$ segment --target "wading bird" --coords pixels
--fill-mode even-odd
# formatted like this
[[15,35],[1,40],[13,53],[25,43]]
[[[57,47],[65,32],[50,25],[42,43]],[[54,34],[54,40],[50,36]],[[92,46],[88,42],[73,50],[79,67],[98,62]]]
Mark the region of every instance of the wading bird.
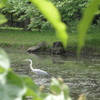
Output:
[[34,69],[32,66],[32,60],[30,59],[26,59],[22,61],[29,61],[30,63],[30,67],[33,72],[39,76],[47,76],[51,77],[52,76],[45,71],[40,69]]

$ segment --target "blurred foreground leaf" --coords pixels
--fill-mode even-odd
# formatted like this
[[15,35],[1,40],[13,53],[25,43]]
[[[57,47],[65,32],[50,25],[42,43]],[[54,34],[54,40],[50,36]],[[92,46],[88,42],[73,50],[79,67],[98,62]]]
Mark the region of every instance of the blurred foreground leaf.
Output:
[[[2,14],[0,14],[0,25],[6,22],[7,22],[7,21],[6,17]],[[8,5],[8,0],[0,0],[0,9],[3,8],[7,3]]]
[[10,67],[10,62],[8,57],[6,53],[1,49],[0,50],[0,100],[22,100],[22,98],[26,91],[26,87],[22,79],[22,78],[15,74],[9,71]]
[[6,80],[6,76],[10,67],[10,62],[6,53],[1,49],[0,50],[0,83],[3,84],[4,84],[5,80]]
[[35,84],[31,78],[27,77],[23,77],[23,79],[25,83],[25,84],[27,87],[27,89],[26,96],[30,96],[34,97],[34,99],[40,98],[38,96],[39,91],[39,87]]
[[25,84],[24,84],[22,79],[20,79],[22,78],[17,75],[11,72],[8,72],[7,76],[6,74],[6,79],[4,83],[2,85],[0,81],[0,100],[22,100],[22,98],[26,91],[26,87]]
[[45,99],[46,100],[72,100],[69,95],[69,90],[68,86],[63,83],[63,80],[62,82],[60,77],[58,80],[54,78],[52,78],[51,87],[51,91],[52,93],[48,95]]
[[52,78],[51,86],[50,89],[51,87],[51,92],[55,94],[59,94],[61,91],[61,89],[59,81],[54,78]]
[[7,20],[4,15],[0,14],[0,24],[2,24],[6,22],[7,22]]
[[4,50],[0,49],[0,67],[1,67],[6,70],[9,70],[10,66],[10,62],[8,57],[5,51],[4,53]]
[[0,68],[0,74],[3,74],[5,71],[5,69],[1,67]]
[[78,99],[79,100],[87,100],[85,95],[83,94],[81,94]]
[[7,3],[8,5],[8,0],[0,0],[0,8],[4,7]]
[[92,1],[88,7],[88,8],[85,9],[83,16],[79,24],[78,29],[79,34],[78,47],[77,53],[79,54],[81,50],[81,49],[84,45],[85,43],[85,39],[86,33],[89,27],[89,26],[91,23],[96,13],[99,9],[100,0],[92,0]]
[[58,10],[57,9],[53,4],[46,0],[30,0],[34,3],[32,4],[35,4],[41,12],[47,19],[52,25],[56,31],[57,35],[57,36],[62,42],[64,47],[66,48],[68,37],[68,35],[66,31],[66,25],[61,21],[61,17]]

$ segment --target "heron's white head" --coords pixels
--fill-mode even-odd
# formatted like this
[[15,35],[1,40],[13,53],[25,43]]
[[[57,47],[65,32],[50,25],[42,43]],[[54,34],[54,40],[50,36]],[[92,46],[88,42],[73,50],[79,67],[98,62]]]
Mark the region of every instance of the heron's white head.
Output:
[[30,61],[31,62],[33,60],[29,59],[26,59],[22,61]]
[[33,71],[34,69],[32,67],[32,60],[30,59],[26,59],[22,61],[29,61],[30,62],[30,66]]

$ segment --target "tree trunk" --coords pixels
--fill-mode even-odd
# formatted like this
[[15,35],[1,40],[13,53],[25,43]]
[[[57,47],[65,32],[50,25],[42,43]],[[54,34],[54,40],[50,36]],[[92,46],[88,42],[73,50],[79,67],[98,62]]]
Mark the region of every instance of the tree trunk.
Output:
[[28,31],[32,30],[30,29],[28,29],[28,24],[30,24],[30,19],[29,18],[24,21],[24,25],[23,30]]

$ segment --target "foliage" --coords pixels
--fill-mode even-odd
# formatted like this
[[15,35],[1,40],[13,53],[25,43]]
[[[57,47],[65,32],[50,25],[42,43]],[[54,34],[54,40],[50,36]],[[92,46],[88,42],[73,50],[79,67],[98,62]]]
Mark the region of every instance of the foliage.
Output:
[[[82,33],[80,34],[79,35],[79,39],[80,37],[78,44],[79,44],[79,48],[78,48],[77,52],[80,52],[81,48],[83,47],[84,43],[85,34],[88,28],[88,27],[92,21],[94,14],[95,13],[99,10],[97,9],[96,11],[95,8],[93,13],[92,10],[91,11],[89,10],[94,8],[92,7],[98,8],[99,0],[93,1],[95,0],[88,0],[88,2],[92,2],[92,6],[87,3],[87,1],[83,0],[80,3],[80,0],[75,1],[71,0],[69,1],[65,0],[65,1],[63,0],[62,2],[58,0],[54,1],[55,0],[49,0],[54,3],[59,10],[62,15],[62,16],[63,17],[63,15],[64,14],[66,15],[67,12],[68,17],[66,17],[66,16],[63,18],[62,19],[66,24],[66,20],[65,22],[64,19],[65,17],[67,21],[68,19],[69,21],[71,20],[67,18],[76,19],[75,14],[78,15],[78,14],[81,15],[83,11],[83,10],[86,6],[89,8],[87,8],[83,17],[80,23],[79,28],[79,33]],[[50,28],[50,24],[49,23],[40,13],[35,6],[34,6],[27,0],[23,1],[19,0],[18,1],[12,0],[8,0],[10,1],[10,5],[2,10],[3,11],[5,12],[8,11],[11,13],[15,14],[13,15],[18,15],[22,14],[21,15],[19,19],[20,20],[24,20],[28,17],[29,18],[31,18],[31,24],[28,26],[30,27],[34,26],[35,28],[39,27],[37,28],[41,29],[41,27],[45,29],[45,26],[47,30],[49,26]],[[64,31],[63,32],[64,34],[62,35],[59,29],[61,29],[60,26],[63,26],[63,30],[66,30],[64,29],[65,25],[63,23],[63,25],[55,25],[59,27],[58,28],[53,24],[51,25],[53,25],[55,29],[59,30],[57,35],[61,40],[61,42],[62,40],[65,48],[66,42],[63,42],[67,40],[68,36],[67,34],[67,37]],[[2,21],[0,22],[2,23],[6,21],[3,15],[1,17]],[[91,18],[88,17],[87,16],[89,12],[90,12]],[[53,19],[51,18],[52,20],[49,19],[47,18],[50,18],[50,17],[46,18],[51,22]],[[93,2],[97,2],[97,4],[93,4]],[[88,23],[84,23],[85,21],[86,19]],[[73,5],[75,6],[73,10],[72,4]],[[2,6],[1,7],[4,5],[1,3]],[[62,13],[64,12],[62,11],[66,11],[66,12]],[[56,22],[53,23],[57,23],[55,20],[54,21]],[[32,17],[33,15],[34,17],[34,18]],[[49,15],[48,13],[47,15]],[[46,15],[44,16],[46,17]],[[79,18],[78,16],[77,18]],[[61,17],[60,19],[61,21]],[[89,20],[87,19],[89,18]],[[82,41],[83,39],[83,43]],[[84,27],[85,26],[87,27]]]
[[[69,91],[68,87],[64,84],[63,83],[61,79],[57,81],[56,79],[52,78],[51,87],[51,91],[53,92],[49,94],[43,93],[41,92],[41,88],[39,89],[34,83],[31,79],[25,77],[19,76],[13,73],[10,68],[9,60],[7,56],[3,50],[0,50],[0,99],[5,100],[22,100],[22,97],[23,99],[25,95],[27,96],[29,95],[35,97],[32,99],[39,100],[55,100],[57,97],[57,100],[71,100],[70,96],[69,95]],[[66,41],[68,36],[67,36],[66,32],[66,28],[65,24],[61,22],[61,19],[58,11],[55,7],[55,6],[50,3],[50,2],[46,0],[42,0],[40,3],[40,0],[31,0],[38,8],[42,13],[51,23],[57,32],[58,37],[60,38],[64,45],[65,47],[67,42]],[[98,10],[98,5],[100,4],[100,0],[94,0],[96,1],[92,1],[90,6],[86,9],[83,17],[79,25],[80,38],[79,41],[79,50],[78,50],[79,52],[84,43],[84,36],[93,18],[95,12],[96,13]],[[2,16],[0,20],[1,23],[5,22],[7,20]],[[0,7],[3,7],[6,0],[2,0]],[[86,97],[82,96],[78,99],[81,100],[86,100]],[[17,1],[21,4],[23,2],[19,2],[20,0]],[[86,26],[84,29],[83,25],[87,25]],[[52,10],[54,13],[54,15],[52,15]],[[88,14],[90,15],[89,17],[87,16]],[[88,21],[85,23],[83,22]],[[47,8],[50,7],[50,9]],[[24,11],[23,8],[22,10]],[[17,12],[17,9],[16,10]]]
[[2,24],[6,22],[7,20],[4,15],[0,14],[0,24]]
[[83,10],[84,10],[84,7],[85,9],[87,5],[88,7],[87,3],[88,5],[88,0],[80,0],[82,1],[78,0],[61,0],[63,1],[55,0],[57,1],[53,0],[51,1],[54,2],[54,3],[59,10],[62,16],[62,18],[63,22],[67,23],[71,21],[74,21],[81,18]]
[[[68,37],[66,30],[66,26],[61,20],[61,19],[60,15],[58,11],[55,7],[56,6],[52,5],[53,4],[45,0],[42,0],[41,2],[38,0],[30,0],[34,3],[32,4],[35,4],[41,12],[47,19],[52,25],[56,31],[57,35],[57,36],[62,42],[64,47],[66,48]],[[51,14],[52,13],[54,14]]]
[[[60,40],[55,36],[55,32],[53,31],[26,31],[23,32],[22,30],[11,28],[8,29],[6,26],[6,28],[2,27],[4,29],[0,29],[0,45],[1,47],[5,47],[9,49],[9,47],[13,49],[23,48],[25,50],[31,46],[33,45],[34,46],[44,41],[46,42],[50,49],[51,45],[52,47],[53,42],[58,41]],[[100,42],[100,28],[99,28],[100,26],[98,25],[91,25],[91,26],[88,31],[85,41],[85,45],[84,48],[86,47],[93,48],[93,50],[96,50],[98,47],[99,52],[100,44],[99,46]],[[74,27],[69,27],[68,29],[68,33],[70,29],[74,31],[70,31],[68,42],[68,46],[67,49],[69,52],[71,46],[72,48],[72,49],[75,53],[77,45],[77,41],[78,37],[76,33],[75,35],[76,31],[77,25],[76,23],[76,27],[72,26]],[[2,38],[5,37],[7,38]],[[84,49],[83,50],[84,52]]]
[[[31,1],[37,6],[38,6],[38,7],[44,15],[53,26],[56,31],[58,37],[62,42],[65,48],[67,44],[66,40],[67,42],[68,38],[68,35],[66,33],[66,26],[61,20],[61,19],[60,15],[58,11],[55,7],[55,6],[50,3],[50,2],[44,0],[40,2],[42,3],[38,2],[40,1],[33,1],[35,0]],[[13,7],[12,6],[13,11],[12,9],[11,12],[17,12],[15,14],[23,13],[27,13],[29,17],[29,15],[31,15],[31,17],[34,13],[32,15],[30,14],[30,10],[31,12],[32,10],[30,6],[26,6],[28,5],[28,1],[27,0],[23,2],[24,1],[18,2],[21,0],[16,1],[14,0],[9,1],[11,2],[12,5],[14,3],[14,10]],[[52,16],[51,12],[52,14],[52,9],[54,14]],[[48,8],[46,12],[45,9],[45,8]],[[33,9],[34,7],[35,6],[32,7]],[[26,7],[28,7],[30,8],[26,8]],[[29,10],[27,11],[26,9],[27,9]],[[23,16],[22,19],[24,19]],[[17,4],[17,8],[16,6]],[[48,7],[49,5],[49,9]]]
[[22,77],[20,77],[16,75],[10,71],[10,63],[8,58],[6,54],[3,50],[0,49],[0,99],[3,100],[16,100],[14,99],[19,100],[21,100],[22,96],[24,95],[26,91],[26,87],[21,78]]
[[[79,45],[77,52],[80,53],[81,49],[84,45],[85,41],[85,36],[88,29],[95,15],[99,9],[100,0],[94,0],[96,1],[92,1],[87,9],[85,9],[83,17],[80,22],[79,25],[78,32],[79,30],[79,36],[78,47]],[[89,15],[89,16],[88,17],[88,15]]]
[[[29,23],[28,28],[32,28],[31,29],[33,28],[41,30],[48,29],[48,30],[53,29],[50,24],[44,16],[39,12],[37,8],[30,3],[29,0],[23,0],[25,1],[20,0],[14,1],[16,0],[9,0],[10,2],[9,6],[8,6],[4,8],[3,7],[3,11],[2,9],[3,13],[5,13],[10,21],[11,21],[10,14],[12,14],[13,18],[13,22],[14,20],[17,21],[21,21],[21,22],[27,19],[28,17],[30,20],[30,25]],[[86,0],[75,0],[77,1],[73,0],[61,0],[63,1],[55,0],[48,0],[50,1],[57,7],[60,12],[62,19],[62,20],[65,24],[76,19],[80,19],[81,16],[83,11],[86,6],[88,1]]]
[[[7,20],[3,14],[0,14],[0,25],[6,22],[7,22]],[[0,10],[3,6],[4,7],[5,4],[7,4],[7,1],[5,0],[1,1],[3,0],[0,0]]]

